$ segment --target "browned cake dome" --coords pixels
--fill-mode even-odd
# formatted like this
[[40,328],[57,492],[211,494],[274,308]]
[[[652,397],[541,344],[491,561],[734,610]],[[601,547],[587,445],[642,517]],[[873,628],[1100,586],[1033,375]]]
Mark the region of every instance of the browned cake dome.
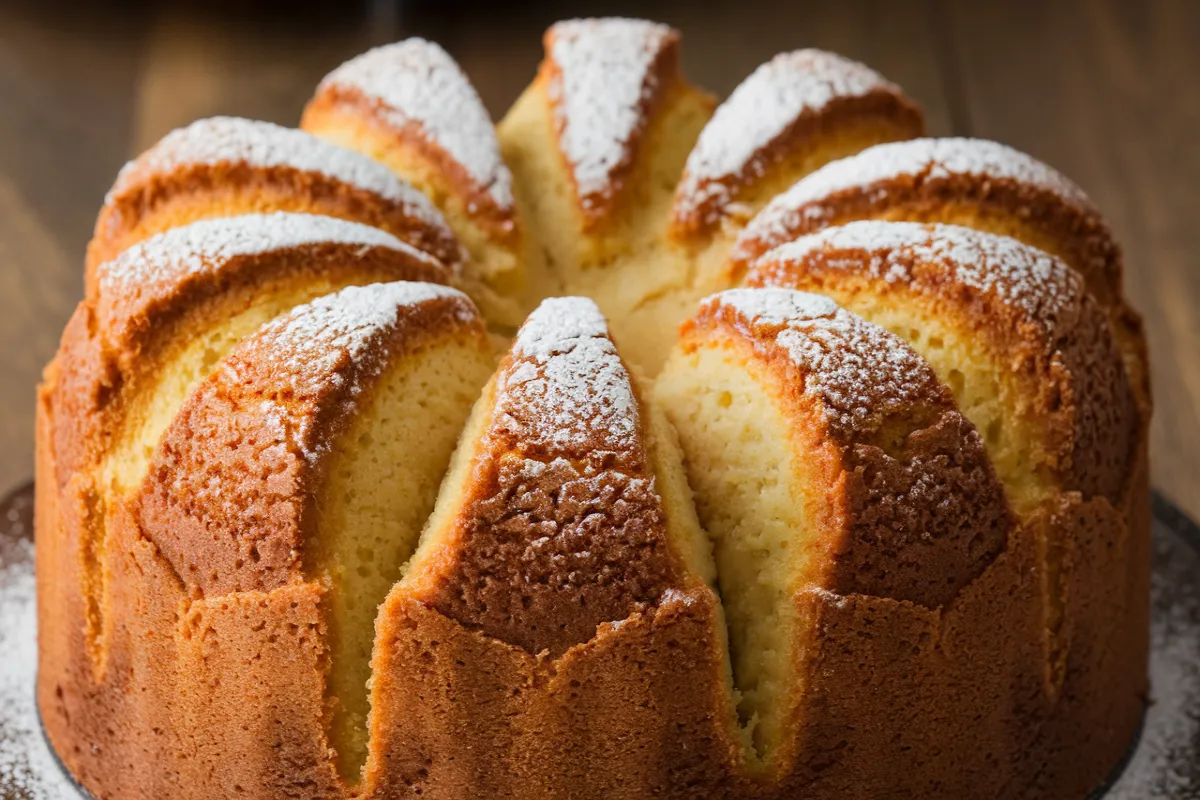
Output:
[[458,64],[438,45],[416,38],[375,49],[331,71],[303,112],[302,131],[232,117],[203,120],[170,134],[119,173],[88,249],[86,292],[39,387],[37,434],[39,638],[38,701],[48,739],[78,782],[102,799],[677,798],[1083,797],[1115,768],[1139,724],[1147,682],[1149,567],[1148,376],[1140,321],[1121,295],[1122,254],[1097,209],[1076,185],[1026,155],[984,140],[924,139],[921,111],[899,88],[864,65],[815,49],[784,53],[758,68],[720,105],[682,75],[679,31],[639,19],[584,19],[553,25],[537,76],[496,127]]

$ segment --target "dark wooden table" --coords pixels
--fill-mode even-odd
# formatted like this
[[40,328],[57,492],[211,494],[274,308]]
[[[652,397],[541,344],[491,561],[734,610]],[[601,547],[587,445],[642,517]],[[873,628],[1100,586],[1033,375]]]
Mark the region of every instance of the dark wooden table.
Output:
[[722,94],[776,51],[816,45],[865,61],[902,85],[926,107],[932,133],[991,137],[1038,156],[1076,179],[1107,212],[1127,251],[1127,289],[1148,320],[1157,406],[1153,429],[1154,483],[1188,512],[1200,519],[1200,119],[1200,1],[1041,0],[981,2],[872,0],[677,2],[326,3],[299,11],[286,2],[246,11],[247,2],[213,10],[211,2],[180,5],[16,1],[0,5],[0,491],[32,473],[33,388],[81,291],[82,257],[97,209],[120,164],[175,126],[219,112],[294,124],[316,81],[332,66],[372,45],[416,34],[440,41],[460,62],[497,118],[531,77],[541,54],[540,34],[551,21],[568,16],[615,13],[656,17],[683,30],[685,67],[692,80]]

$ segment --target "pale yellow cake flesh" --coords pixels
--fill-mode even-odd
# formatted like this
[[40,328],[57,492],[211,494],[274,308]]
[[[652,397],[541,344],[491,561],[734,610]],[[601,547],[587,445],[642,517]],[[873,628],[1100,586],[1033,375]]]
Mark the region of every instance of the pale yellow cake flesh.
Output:
[[674,354],[657,382],[656,399],[680,434],[689,481],[695,493],[700,521],[713,539],[720,591],[727,619],[734,681],[740,693],[739,713],[759,754],[769,760],[773,747],[783,740],[791,699],[797,694],[797,643],[805,638],[794,600],[796,592],[819,581],[819,563],[811,557],[813,531],[806,523],[805,454],[795,448],[796,433],[771,398],[778,391],[765,376],[750,371],[741,354],[731,349],[704,347],[691,354]]
[[688,255],[667,242],[666,232],[676,187],[691,149],[712,112],[712,101],[708,94],[684,85],[673,87],[663,101],[663,110],[644,133],[635,167],[610,217],[586,232],[584,217],[575,195],[567,165],[554,139],[552,108],[539,81],[523,93],[497,128],[503,153],[514,175],[516,195],[529,231],[531,287],[543,295],[583,295],[594,299],[606,317],[624,358],[654,374],[673,340],[675,327],[691,311],[698,296],[691,288],[692,266]]
[[317,492],[315,537],[309,545],[308,572],[327,585],[330,661],[328,693],[335,699],[331,738],[343,777],[355,782],[367,757],[370,667],[377,611],[415,549],[420,531],[430,513],[456,441],[478,391],[492,370],[491,358],[472,340],[436,344],[405,357],[380,377],[358,409],[352,426],[338,439],[321,491]]

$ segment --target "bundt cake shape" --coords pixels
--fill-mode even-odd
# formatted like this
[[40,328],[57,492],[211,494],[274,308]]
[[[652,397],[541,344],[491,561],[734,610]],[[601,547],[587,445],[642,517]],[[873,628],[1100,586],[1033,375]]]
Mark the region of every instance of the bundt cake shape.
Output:
[[894,85],[864,66],[818,50],[782,54],[758,69],[721,105],[682,76],[679,32],[644,20],[598,19],[553,25],[537,76],[496,129],[460,67],[437,45],[415,38],[356,57],[322,80],[297,129],[220,117],[177,130],[120,172],[88,250],[86,292],[38,393],[39,704],[49,740],[80,783],[98,798],[683,797],[1083,797],[1116,765],[1138,726],[1146,683],[1149,520],[1146,439],[1150,402],[1141,323],[1121,296],[1121,255],[1098,211],[1075,185],[1029,157],[988,141],[924,139],[920,110]]

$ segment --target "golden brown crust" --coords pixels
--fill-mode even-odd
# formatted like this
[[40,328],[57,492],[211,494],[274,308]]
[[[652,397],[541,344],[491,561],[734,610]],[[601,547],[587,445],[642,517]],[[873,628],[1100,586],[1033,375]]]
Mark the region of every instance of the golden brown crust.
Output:
[[598,308],[580,297],[545,301],[529,318],[487,392],[489,422],[473,454],[470,483],[450,523],[452,531],[433,568],[413,576],[415,595],[451,618],[533,653],[548,651],[552,657],[592,638],[600,624],[652,608],[664,591],[684,579],[669,545],[662,504],[646,454],[642,414],[630,375],[617,354]]
[[[379,625],[381,646],[375,665],[373,735],[382,745],[368,764],[366,784],[371,797],[401,798],[416,790],[430,797],[562,798],[753,797],[758,793],[732,794],[739,781],[728,767],[741,759],[725,682],[725,654],[713,634],[719,622],[719,602],[712,590],[702,586],[685,592],[670,590],[658,604],[611,625],[601,625],[592,639],[555,658],[535,655],[458,624],[397,588],[382,606]],[[459,746],[466,740],[477,744],[467,750]]]
[[850,298],[867,297],[883,304],[917,304],[923,312],[963,331],[992,354],[1003,378],[1015,381],[1020,404],[1013,411],[1042,431],[1040,462],[1026,467],[1055,480],[1061,489],[1104,495],[1116,502],[1126,488],[1140,427],[1137,406],[1104,310],[1092,299],[1079,275],[1055,258],[1011,239],[955,226],[859,221],[779,247],[756,261],[745,282],[752,286],[780,286]]
[[356,399],[389,364],[439,338],[463,336],[486,342],[482,319],[464,294],[431,284],[394,283],[350,288],[308,304],[271,323],[236,348],[186,402],[162,437],[141,494],[139,522],[188,585],[208,596],[244,591],[265,591],[303,578],[304,550],[314,522],[313,496],[334,440],[351,422]]
[[87,256],[89,296],[94,289],[96,267],[134,244],[170,228],[207,218],[282,211],[322,214],[380,228],[458,271],[465,254],[436,209],[419,193],[397,180],[386,168],[358,154],[323,141],[307,133],[260,122],[230,118],[212,118],[174,132],[123,169],[98,216]]
[[949,601],[990,563],[1004,547],[1013,523],[1003,492],[987,458],[981,437],[955,407],[950,394],[921,358],[902,340],[842,309],[824,297],[779,289],[731,290],[706,300],[695,318],[682,326],[682,352],[705,346],[740,348],[743,358],[774,377],[787,418],[793,421],[797,448],[819,460],[827,487],[813,493],[829,499],[817,524],[825,530],[820,547],[827,550],[829,562],[822,586],[831,592],[892,598],[935,608]]
[[567,165],[569,180],[582,213],[584,233],[595,231],[611,216],[633,174],[645,132],[662,109],[667,93],[681,79],[679,57],[680,32],[663,25],[637,20],[606,18],[563,21],[546,30],[544,38],[545,55],[537,75],[551,106],[556,144]]
[[[824,228],[864,219],[883,219],[922,222],[956,222],[986,229],[996,226],[1012,227],[1009,234],[1054,253],[1080,272],[1103,305],[1110,305],[1121,290],[1121,252],[1100,212],[1079,188],[1049,167],[1024,154],[994,142],[966,139],[918,139],[878,145],[816,171],[776,198],[742,231],[730,255],[729,278],[736,281],[749,270],[752,261],[776,246]],[[979,222],[973,225],[966,217],[978,214]]]
[[858,126],[877,128],[875,141],[914,138],[925,132],[922,110],[898,88],[862,64],[817,50],[803,50],[779,55],[749,76],[717,111],[696,145],[678,188],[671,223],[671,236],[679,242],[709,235],[742,194],[798,151],[826,139],[834,139]]

